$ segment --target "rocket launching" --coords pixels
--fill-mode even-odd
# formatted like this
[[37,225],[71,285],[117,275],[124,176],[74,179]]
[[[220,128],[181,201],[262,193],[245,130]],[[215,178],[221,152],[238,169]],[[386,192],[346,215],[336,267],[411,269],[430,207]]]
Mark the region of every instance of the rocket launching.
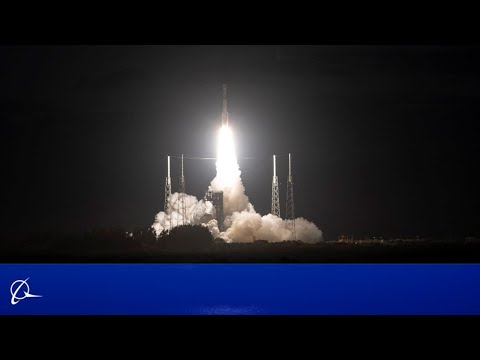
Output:
[[[222,122],[217,134],[216,175],[208,187],[208,192],[222,193],[223,201],[222,218],[217,218],[213,202],[207,198],[199,200],[194,196],[182,194],[183,205],[177,200],[180,196],[178,192],[172,194],[166,191],[165,197],[166,201],[165,210],[158,213],[152,226],[158,236],[164,231],[180,224],[200,224],[207,227],[214,237],[222,239],[227,242],[252,242],[255,238],[273,242],[297,239],[310,243],[314,243],[322,240],[322,232],[315,224],[302,218],[292,219],[281,219],[278,201],[278,211],[263,216],[256,212],[247,195],[241,177],[241,171],[237,159],[233,130],[229,125],[229,119],[227,107],[227,85],[223,83],[223,99]],[[288,226],[287,221],[294,221],[294,227]],[[291,181],[291,169],[288,176]]]
[[223,84],[223,102],[222,121],[222,127],[224,126],[228,126],[228,120],[227,101],[227,85],[225,84]]
[[216,185],[213,190],[227,192],[227,188],[231,187],[237,178],[240,179],[240,173],[238,164],[236,154],[232,130],[229,126],[229,123],[227,107],[227,85],[223,83],[223,100],[222,123],[218,133],[217,144],[217,159],[216,163],[217,173],[217,177]]

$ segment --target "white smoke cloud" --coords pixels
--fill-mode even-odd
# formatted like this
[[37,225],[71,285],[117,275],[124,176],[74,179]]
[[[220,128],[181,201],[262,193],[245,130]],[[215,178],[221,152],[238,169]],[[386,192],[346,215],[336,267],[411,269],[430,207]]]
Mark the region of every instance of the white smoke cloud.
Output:
[[[216,219],[214,219],[214,209],[213,205],[210,201],[198,200],[195,196],[174,192],[168,200],[168,208],[167,212],[161,211],[156,215],[154,223],[152,227],[155,231],[157,236],[165,230],[169,230],[177,226],[191,224],[197,225],[198,224],[203,225],[208,227],[213,236],[217,236],[219,233],[218,224]],[[183,210],[183,203],[185,207],[185,217]],[[183,195],[183,202],[181,195]]]
[[[222,126],[219,132],[216,167],[217,174],[208,187],[211,191],[223,191],[224,209],[224,232],[220,232],[215,215],[215,209],[210,201],[198,200],[195,196],[185,195],[185,215],[184,219],[181,197],[179,193],[175,193],[170,196],[167,213],[163,212],[158,213],[152,226],[158,236],[161,232],[183,224],[200,224],[208,227],[213,236],[221,238],[228,242],[251,242],[257,240],[267,240],[271,242],[276,242],[295,239],[291,229],[287,225],[286,221],[272,214],[262,216],[256,212],[245,193],[245,189],[241,179],[241,172],[237,160],[234,147],[232,131],[228,126]],[[302,218],[296,218],[295,224],[296,239],[312,243],[322,241],[322,233],[315,224]]]
[[[295,239],[285,220],[271,214],[262,216],[255,211],[247,196],[240,176],[240,169],[229,187],[221,187],[216,176],[211,183],[208,190],[224,191],[224,225],[226,230],[220,233],[217,221],[214,217],[215,210],[211,201],[198,200],[195,196],[184,194],[186,213],[185,220],[183,217],[181,197],[179,193],[173,193],[169,200],[169,211],[158,213],[152,226],[158,236],[163,231],[184,224],[199,224],[208,227],[213,236],[221,238],[228,242],[252,242],[256,240],[266,240],[272,242],[276,242]],[[314,223],[302,218],[296,218],[295,224],[296,239],[309,243],[314,243],[322,240],[322,232]]]

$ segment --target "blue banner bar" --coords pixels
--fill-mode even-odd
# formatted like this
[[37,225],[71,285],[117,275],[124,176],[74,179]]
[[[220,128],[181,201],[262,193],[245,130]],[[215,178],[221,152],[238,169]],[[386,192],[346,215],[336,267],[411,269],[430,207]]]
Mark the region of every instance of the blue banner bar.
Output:
[[278,314],[302,314],[383,315],[408,314],[480,314],[480,264],[0,264],[0,314],[62,314],[69,315],[84,314],[115,315],[130,314]]

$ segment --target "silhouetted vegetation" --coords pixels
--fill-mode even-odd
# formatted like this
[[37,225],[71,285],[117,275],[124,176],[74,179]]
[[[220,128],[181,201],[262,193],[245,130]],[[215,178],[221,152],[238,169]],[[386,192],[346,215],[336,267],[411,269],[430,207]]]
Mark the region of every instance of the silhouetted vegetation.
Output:
[[206,227],[199,225],[185,225],[173,228],[170,232],[165,232],[160,235],[157,241],[160,249],[181,252],[187,252],[203,250],[207,249],[213,246],[214,241],[210,232]]
[[40,233],[28,235],[14,234],[4,234],[0,242],[0,262],[87,262],[158,262],[173,263],[177,262],[212,263],[232,262],[237,263],[365,263],[480,262],[480,238],[471,236],[448,240],[422,239],[405,239],[389,240],[379,239],[329,241],[316,244],[307,244],[300,241],[288,241],[277,243],[270,243],[264,240],[258,240],[252,243],[227,243],[221,239],[213,239],[208,229],[201,225],[177,227],[157,237],[150,227],[138,227],[129,231],[121,227],[97,229],[80,234],[56,233]]

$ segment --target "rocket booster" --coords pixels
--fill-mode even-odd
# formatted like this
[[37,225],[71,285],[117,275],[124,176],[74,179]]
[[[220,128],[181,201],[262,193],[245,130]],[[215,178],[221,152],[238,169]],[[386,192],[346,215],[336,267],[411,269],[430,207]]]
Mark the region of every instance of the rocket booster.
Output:
[[227,85],[225,84],[223,84],[223,103],[222,122],[222,126],[226,125],[227,127],[228,125],[228,120],[227,101]]

